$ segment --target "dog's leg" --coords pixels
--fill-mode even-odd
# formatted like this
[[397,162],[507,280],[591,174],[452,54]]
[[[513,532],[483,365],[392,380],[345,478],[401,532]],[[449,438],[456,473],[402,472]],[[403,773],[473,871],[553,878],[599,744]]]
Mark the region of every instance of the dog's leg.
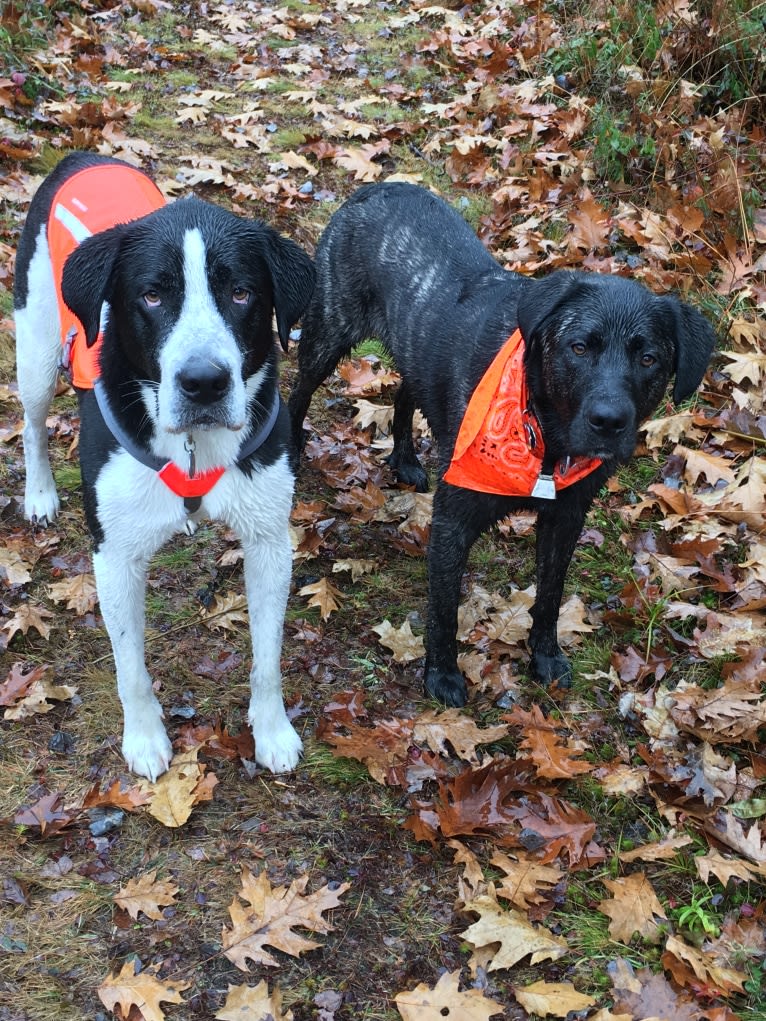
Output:
[[313,394],[321,384],[332,372],[343,357],[348,355],[354,345],[364,338],[364,334],[359,337],[349,329],[344,329],[336,324],[324,323],[321,315],[312,307],[304,318],[298,350],[298,377],[288,400],[294,458],[298,458],[303,448],[307,434],[304,430],[304,422]]
[[564,687],[570,686],[572,679],[571,665],[557,643],[557,625],[566,573],[583,526],[587,506],[572,500],[566,510],[554,504],[541,508],[538,514],[536,548],[536,599],[531,611],[533,622],[528,641],[531,652],[530,670],[534,677],[545,686],[555,682]]
[[146,568],[151,549],[145,555],[129,549],[126,543],[110,540],[103,543],[93,557],[93,564],[102,615],[111,641],[115,662],[118,691],[124,712],[123,754],[128,766],[132,771],[153,781],[167,769],[172,755],[172,748],[162,723],[162,710],[152,688],[152,682],[145,665],[144,650]]
[[417,492],[427,492],[429,479],[416,454],[413,439],[413,417],[416,405],[410,390],[403,379],[395,397],[394,415],[392,429],[394,448],[391,454],[386,458],[387,462],[395,472],[399,481],[404,484],[414,486]]
[[253,661],[250,675],[251,693],[248,717],[254,737],[256,762],[276,773],[291,770],[297,765],[302,751],[302,742],[287,718],[283,700],[280,662],[285,612],[289,590],[292,562],[292,553],[287,531],[277,534],[243,536],[244,568],[253,655]]
[[425,686],[428,693],[447,706],[461,706],[465,704],[467,693],[465,681],[457,666],[457,622],[462,578],[470,549],[480,534],[498,519],[491,502],[474,493],[470,494],[440,481],[435,492],[432,524],[428,555],[429,589]]
[[61,347],[58,309],[52,272],[43,230],[28,271],[30,297],[25,308],[15,311],[17,366],[17,375],[20,399],[24,408],[23,443],[26,475],[24,505],[25,518],[44,524],[54,519],[59,509],[59,502],[49,461],[46,420],[55,390]]

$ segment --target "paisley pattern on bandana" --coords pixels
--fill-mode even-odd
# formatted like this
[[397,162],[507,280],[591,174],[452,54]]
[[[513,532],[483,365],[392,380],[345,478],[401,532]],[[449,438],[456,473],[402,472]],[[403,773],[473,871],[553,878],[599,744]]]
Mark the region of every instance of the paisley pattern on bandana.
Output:
[[[540,476],[545,447],[539,424],[527,408],[527,390],[523,364],[525,347],[521,332],[517,329],[501,348],[474,391],[464,414],[450,465],[443,479],[450,484],[475,491],[507,496],[531,497]],[[567,458],[555,466],[550,497],[555,497],[555,491],[575,483],[595,470],[602,462],[597,458]]]

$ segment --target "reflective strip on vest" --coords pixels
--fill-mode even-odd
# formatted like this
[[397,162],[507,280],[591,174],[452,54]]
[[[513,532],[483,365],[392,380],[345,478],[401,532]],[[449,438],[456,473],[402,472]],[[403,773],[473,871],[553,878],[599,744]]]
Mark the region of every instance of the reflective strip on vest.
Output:
[[47,226],[47,237],[57,294],[64,359],[75,387],[90,389],[99,374],[98,359],[101,337],[88,349],[82,325],[63,300],[61,285],[64,265],[67,258],[82,241],[94,234],[147,215],[165,204],[165,198],[154,183],[142,172],[134,168],[117,164],[98,164],[79,171],[65,182],[54,197]]

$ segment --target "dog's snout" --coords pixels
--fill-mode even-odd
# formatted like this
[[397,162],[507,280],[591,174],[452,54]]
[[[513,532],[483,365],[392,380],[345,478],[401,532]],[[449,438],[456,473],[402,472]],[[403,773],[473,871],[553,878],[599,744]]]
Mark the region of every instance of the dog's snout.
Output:
[[627,408],[605,401],[599,401],[594,403],[587,416],[589,425],[597,433],[605,435],[621,433],[629,424],[631,417]]
[[206,405],[214,404],[227,394],[232,381],[231,371],[228,367],[222,366],[206,358],[197,357],[188,360],[182,369],[178,372],[177,379],[180,390],[185,397],[195,403]]

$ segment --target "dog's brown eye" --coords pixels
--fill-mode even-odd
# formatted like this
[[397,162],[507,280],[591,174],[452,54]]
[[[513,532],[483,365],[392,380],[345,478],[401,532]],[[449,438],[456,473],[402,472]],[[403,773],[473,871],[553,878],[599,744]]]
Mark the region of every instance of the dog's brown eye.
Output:
[[232,299],[234,303],[243,305],[248,303],[250,295],[250,293],[246,288],[238,287],[232,291]]
[[581,356],[585,354],[587,350],[586,344],[580,341],[578,342],[574,342],[571,346],[572,351],[578,356]]
[[651,354],[646,354],[642,355],[641,360],[641,365],[644,367],[651,367],[656,362],[656,358]]
[[154,308],[161,305],[161,299],[159,295],[156,291],[151,290],[144,293],[143,299],[147,307]]

